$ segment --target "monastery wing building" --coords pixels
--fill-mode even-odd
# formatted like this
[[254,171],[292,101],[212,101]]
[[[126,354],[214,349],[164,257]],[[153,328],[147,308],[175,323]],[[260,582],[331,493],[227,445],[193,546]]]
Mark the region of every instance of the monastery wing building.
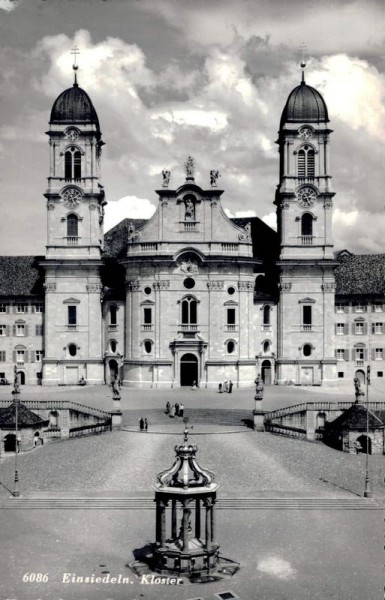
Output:
[[15,365],[22,384],[73,385],[83,379],[89,384],[104,384],[118,377],[125,386],[164,388],[184,386],[214,387],[229,379],[236,386],[251,386],[258,372],[267,384],[323,385],[357,377],[364,381],[367,366],[371,365],[372,380],[383,378],[385,367],[385,255],[354,255],[345,250],[337,254],[333,252],[332,221],[333,196],[329,158],[332,132],[324,99],[303,80],[290,94],[282,114],[279,131],[279,179],[275,199],[278,221],[277,233],[259,219],[228,219],[222,207],[223,190],[217,187],[218,172],[208,170],[207,184],[195,179],[193,158],[187,158],[185,179],[170,187],[170,172],[164,171],[161,189],[157,190],[158,208],[150,220],[125,219],[104,235],[103,226],[105,195],[100,179],[102,137],[98,117],[89,95],[76,84],[59,95],[52,108],[49,131],[50,160],[47,193],[47,244],[45,257],[0,257],[0,383],[12,382]]

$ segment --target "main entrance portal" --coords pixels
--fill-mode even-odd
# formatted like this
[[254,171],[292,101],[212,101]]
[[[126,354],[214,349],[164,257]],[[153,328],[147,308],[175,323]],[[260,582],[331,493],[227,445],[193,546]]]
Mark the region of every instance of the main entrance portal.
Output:
[[191,386],[195,383],[198,384],[198,358],[194,355],[190,353],[186,353],[181,357],[180,366],[180,386]]

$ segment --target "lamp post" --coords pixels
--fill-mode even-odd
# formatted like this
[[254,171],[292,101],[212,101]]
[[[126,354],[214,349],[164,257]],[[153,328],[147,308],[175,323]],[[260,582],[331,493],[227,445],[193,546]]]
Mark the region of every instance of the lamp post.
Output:
[[372,498],[373,496],[371,490],[369,474],[369,413],[369,396],[370,374],[370,366],[367,366],[366,387],[366,409],[367,407],[366,416],[366,439],[367,437],[366,446],[366,455],[365,478],[365,483],[364,498]]
[[14,389],[12,392],[13,397],[13,401],[15,405],[15,463],[14,484],[14,488],[13,497],[20,497],[19,485],[18,462],[19,445],[18,434],[18,411],[20,400],[20,393],[18,379],[17,371],[17,367],[15,365],[14,370]]

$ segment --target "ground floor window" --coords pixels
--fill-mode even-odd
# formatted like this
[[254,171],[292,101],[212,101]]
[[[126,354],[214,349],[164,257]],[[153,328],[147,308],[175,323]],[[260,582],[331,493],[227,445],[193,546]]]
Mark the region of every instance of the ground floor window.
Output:
[[338,372],[338,378],[344,378],[344,372]]

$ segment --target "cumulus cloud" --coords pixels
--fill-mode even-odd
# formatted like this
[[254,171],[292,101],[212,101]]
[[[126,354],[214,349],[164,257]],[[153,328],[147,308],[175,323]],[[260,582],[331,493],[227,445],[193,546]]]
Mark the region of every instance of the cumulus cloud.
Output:
[[21,2],[21,0],[0,0],[0,9],[5,10],[3,11],[9,12],[13,11]]
[[139,198],[135,196],[128,196],[113,202],[109,202],[106,206],[104,223],[105,231],[107,231],[126,218],[143,219],[148,219],[153,215],[156,209],[155,205],[147,199]]
[[339,251],[344,248],[350,249],[353,248],[366,253],[384,253],[385,211],[372,213],[364,210],[343,210],[336,208],[333,212],[333,223],[334,237],[337,243]]

